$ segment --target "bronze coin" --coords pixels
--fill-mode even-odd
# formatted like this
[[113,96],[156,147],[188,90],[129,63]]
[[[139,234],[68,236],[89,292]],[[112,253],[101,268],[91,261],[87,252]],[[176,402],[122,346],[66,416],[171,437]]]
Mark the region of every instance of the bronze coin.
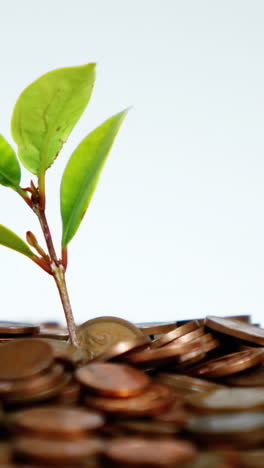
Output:
[[64,367],[60,364],[55,364],[44,373],[25,379],[22,379],[18,381],[13,381],[13,384],[8,396],[13,397],[24,393],[29,394],[37,392],[41,392],[46,390],[60,382],[63,376],[64,372]]
[[177,361],[178,357],[182,355],[195,350],[200,349],[200,342],[189,342],[191,343],[168,346],[164,346],[160,348],[149,349],[142,351],[130,353],[126,356],[127,360],[133,364],[148,365],[157,366],[155,365],[160,365],[166,362]]
[[191,369],[191,373],[196,375],[200,375],[211,378],[216,378],[234,374],[255,366],[261,363],[263,360],[264,355],[262,350],[254,349],[249,349],[247,350],[238,352],[226,355],[206,362],[201,364],[196,367]]
[[122,466],[140,466],[165,467],[174,466],[190,461],[195,457],[196,451],[194,446],[190,442],[170,439],[153,440],[151,439],[131,437],[121,437],[123,438],[113,439],[108,445],[105,454],[109,460],[123,464]]
[[77,334],[79,342],[81,348],[88,350],[91,354],[91,357],[94,358],[103,353],[109,347],[121,341],[125,341],[135,337],[142,336],[143,332],[137,327],[131,323],[123,319],[110,316],[105,316],[89,320],[81,325],[77,329]]
[[36,433],[40,433],[46,436],[51,436],[63,439],[64,438],[71,439],[79,436],[83,433],[100,428],[104,423],[104,419],[102,415],[96,411],[79,408],[69,408],[57,406],[47,406],[43,407],[36,407],[23,410],[12,415],[12,423],[15,428],[20,430],[24,430]]
[[101,354],[96,357],[93,361],[93,362],[98,361],[107,361],[115,357],[119,356],[136,349],[140,348],[140,350],[144,349],[149,346],[149,345],[151,341],[149,337],[147,336],[142,335],[142,336],[135,337],[125,341],[121,341],[117,343],[112,345],[108,348]]
[[125,364],[105,363],[91,363],[75,371],[75,376],[80,383],[99,394],[108,396],[125,397],[136,395],[143,391],[146,386],[149,385],[150,381],[149,377],[142,372],[132,367]]
[[[225,379],[226,383],[232,386],[239,387],[239,386],[244,387],[264,387],[264,368],[263,364],[238,374],[228,377]],[[1,386],[0,388],[0,394],[1,392]]]
[[205,323],[207,327],[216,331],[238,338],[261,345],[264,345],[264,329],[260,328],[256,326],[241,322],[242,321],[210,316],[206,318]]
[[250,388],[224,388],[210,391],[209,393],[190,395],[187,399],[188,404],[194,408],[203,411],[246,411],[258,408],[264,408],[264,393],[262,389]]
[[264,425],[264,412],[240,412],[242,413],[231,412],[227,413],[221,413],[209,415],[202,415],[193,417],[188,420],[186,424],[186,430],[192,433],[211,435],[228,436],[235,435],[239,437],[248,436],[251,432],[260,431],[263,433]]
[[40,338],[53,338],[59,340],[68,340],[69,336],[69,333],[67,329],[65,328],[56,328],[40,326],[37,336]]
[[187,324],[180,326],[167,333],[166,333],[159,337],[153,340],[151,344],[151,348],[158,348],[168,344],[188,333],[189,333],[199,328],[199,324],[195,321],[191,321],[193,322],[188,322]]
[[11,380],[29,377],[42,372],[50,367],[53,361],[53,355],[51,347],[47,344],[37,339],[30,338],[28,339],[19,339],[4,344],[0,346],[0,379],[5,380]]
[[60,393],[69,382],[71,378],[71,374],[65,372],[57,383],[44,390],[29,393],[21,392],[11,393],[5,400],[6,405],[18,405],[27,403],[31,403],[48,400],[60,394]]
[[66,466],[70,465],[78,468],[76,464],[87,459],[101,452],[103,447],[102,441],[98,438],[89,436],[89,438],[79,438],[75,440],[56,440],[44,438],[38,438],[35,436],[30,437],[29,435],[27,436],[20,436],[15,439],[12,445],[14,453],[25,459],[38,463],[42,463],[46,466],[55,465]]
[[157,335],[165,333],[167,333],[173,330],[177,327],[177,323],[175,322],[159,322],[161,323],[154,322],[152,323],[146,323],[136,324],[141,331],[146,335]]
[[171,385],[175,390],[182,390],[186,393],[201,393],[221,388],[224,388],[224,386],[215,383],[185,375],[170,373],[160,372],[157,377],[159,381],[166,383],[167,385]]
[[0,333],[2,334],[11,335],[22,334],[32,334],[38,332],[40,327],[37,325],[29,323],[12,322],[6,321],[6,322],[1,321],[0,324]]
[[161,383],[152,382],[142,393],[136,396],[127,398],[115,398],[96,396],[87,396],[85,401],[87,405],[102,411],[109,413],[124,414],[134,416],[151,416],[162,412],[172,405],[174,396],[172,391],[168,386]]
[[39,338],[41,340],[48,343],[51,347],[53,352],[54,358],[60,360],[64,361],[73,365],[84,365],[91,361],[92,354],[87,350],[81,349],[83,348],[78,348],[64,341],[50,338]]
[[167,346],[171,346],[179,344],[187,343],[192,341],[203,336],[205,336],[204,329],[203,327],[200,327],[190,332],[186,333],[178,338],[174,339],[173,341],[166,345]]

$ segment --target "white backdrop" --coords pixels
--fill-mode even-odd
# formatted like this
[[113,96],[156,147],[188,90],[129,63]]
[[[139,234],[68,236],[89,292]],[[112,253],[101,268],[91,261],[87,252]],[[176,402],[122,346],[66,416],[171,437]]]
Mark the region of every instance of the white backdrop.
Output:
[[[108,117],[129,105],[133,106],[121,129],[103,172],[99,185],[78,233],[69,245],[68,286],[77,323],[101,315],[114,315],[134,321],[161,321],[203,316],[209,314],[252,314],[254,321],[263,321],[264,297],[264,142],[263,137],[264,115],[264,5],[262,1],[217,0],[126,0],[47,0],[43,2],[10,0],[2,4],[0,23],[1,65],[0,84],[0,131],[11,142],[9,125],[13,107],[20,92],[41,74],[58,67],[78,65],[93,61],[98,63],[96,85],[91,102],[61,154],[47,175],[48,216],[57,247],[60,240],[59,188],[61,175],[68,157],[83,137]],[[65,320],[53,280],[25,257],[0,246],[0,274],[1,320]],[[30,229],[41,238],[35,218],[16,194],[9,189],[0,186],[0,222],[25,238],[25,232]],[[23,184],[28,185],[29,174],[24,170]]]

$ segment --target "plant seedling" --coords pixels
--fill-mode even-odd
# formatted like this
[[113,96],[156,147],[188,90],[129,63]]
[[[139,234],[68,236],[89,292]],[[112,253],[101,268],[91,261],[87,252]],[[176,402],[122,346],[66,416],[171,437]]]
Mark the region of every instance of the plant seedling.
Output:
[[[35,81],[22,92],[14,108],[11,123],[12,136],[17,145],[17,155],[24,167],[37,178],[34,182],[32,179],[26,188],[20,187],[21,169],[15,152],[2,135],[0,135],[0,184],[15,190],[38,218],[45,240],[47,252],[41,248],[35,235],[29,230],[26,235],[27,243],[6,227],[0,224],[0,243],[25,255],[54,278],[61,299],[72,344],[78,345],[76,329],[66,285],[65,274],[67,267],[67,247],[76,232],[87,209],[109,151],[128,110],[123,111],[111,117],[85,137],[72,154],[66,166],[61,180],[60,199],[62,226],[61,252],[59,257],[55,250],[50,228],[46,216],[46,201],[45,178],[47,169],[51,166],[89,102],[95,79],[95,63],[90,63],[85,65],[58,69],[47,73]],[[30,247],[35,248],[35,252]]]

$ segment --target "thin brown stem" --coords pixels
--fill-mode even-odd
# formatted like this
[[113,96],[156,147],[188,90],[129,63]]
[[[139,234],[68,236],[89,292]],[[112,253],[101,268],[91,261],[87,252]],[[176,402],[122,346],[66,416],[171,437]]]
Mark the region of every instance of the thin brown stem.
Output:
[[78,346],[78,341],[75,322],[73,316],[72,310],[68,293],[66,284],[65,275],[65,269],[60,260],[58,260],[53,243],[49,227],[44,210],[40,209],[39,204],[35,203],[33,206],[33,210],[37,216],[39,220],[45,239],[48,250],[50,257],[52,274],[56,283],[59,293],[64,311],[70,337],[70,340],[73,345]]

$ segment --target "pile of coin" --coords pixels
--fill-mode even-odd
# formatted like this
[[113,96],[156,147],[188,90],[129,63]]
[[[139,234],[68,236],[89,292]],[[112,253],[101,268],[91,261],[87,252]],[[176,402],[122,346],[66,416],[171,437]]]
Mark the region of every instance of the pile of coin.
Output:
[[223,318],[217,317],[169,323],[136,324],[114,317],[107,316],[87,321],[78,328],[79,348],[74,347],[69,343],[67,330],[55,323],[33,324],[0,322],[0,466],[4,468],[46,466],[106,468],[180,467],[187,468],[256,468],[264,466],[264,329],[257,325],[252,325],[248,316]]

